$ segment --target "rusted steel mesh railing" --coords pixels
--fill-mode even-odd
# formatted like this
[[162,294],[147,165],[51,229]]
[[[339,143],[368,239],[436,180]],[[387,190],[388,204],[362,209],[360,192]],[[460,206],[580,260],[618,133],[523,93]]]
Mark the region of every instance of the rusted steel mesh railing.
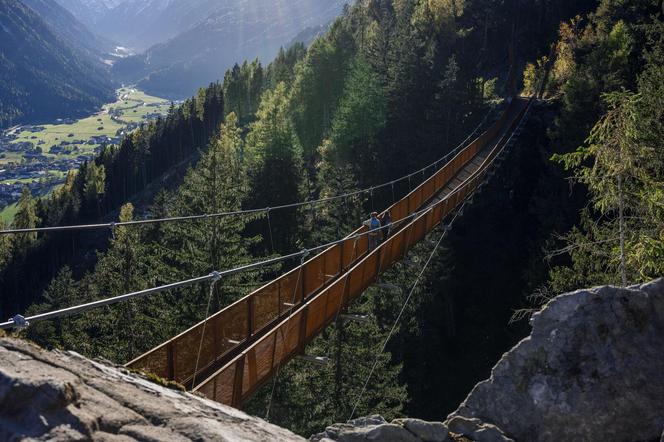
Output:
[[400,257],[438,223],[474,188],[466,184],[443,203],[411,222],[412,215],[422,208],[439,192],[481,151],[500,134],[512,126],[523,105],[523,100],[514,100],[494,125],[470,143],[453,158],[423,183],[389,208],[397,232],[377,249],[368,254],[368,235],[356,236],[367,231],[367,226],[360,227],[344,241],[329,248],[301,265],[221,310],[209,318],[205,327],[201,322],[127,364],[132,368],[145,370],[167,379],[189,385],[193,379],[199,345],[203,336],[196,379],[207,379],[200,385],[191,387],[220,402],[238,405],[265,380],[269,377],[277,362],[292,356],[325,325],[336,312],[370,285],[378,274]]

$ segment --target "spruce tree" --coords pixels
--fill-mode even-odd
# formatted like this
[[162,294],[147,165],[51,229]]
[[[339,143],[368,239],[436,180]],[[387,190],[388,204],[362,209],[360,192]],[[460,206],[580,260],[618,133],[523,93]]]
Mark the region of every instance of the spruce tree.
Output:
[[[250,193],[248,198],[249,206],[253,208],[264,207],[271,207],[302,201],[303,172],[302,153],[288,110],[288,99],[285,83],[279,83],[274,90],[267,90],[263,96],[257,115],[257,119],[250,127],[246,147]],[[293,208],[270,212],[271,235],[274,251],[281,253],[290,253],[297,244],[299,230],[297,209]],[[267,250],[272,250],[272,244],[267,244]],[[270,233],[266,231],[266,238]]]
[[[76,305],[80,300],[77,283],[73,279],[72,271],[66,265],[51,282],[43,294],[43,302],[31,306],[26,313],[27,317],[35,314],[48,312]],[[73,326],[76,318],[57,318],[52,320],[40,322],[32,325],[27,329],[27,337],[45,346],[65,348],[76,348],[82,338],[79,328]]]
[[[36,207],[36,202],[32,196],[29,188],[27,186],[23,187],[21,196],[17,204],[18,210],[14,217],[13,223],[13,227],[17,229],[29,229],[37,227],[40,220],[37,214]],[[16,237],[16,241],[13,248],[21,253],[27,253],[27,248],[37,240],[37,233],[35,232],[28,233],[18,234]]]
[[[242,161],[243,142],[240,129],[237,125],[237,116],[231,112],[221,126],[220,136],[212,142],[195,167],[188,171],[183,183],[167,205],[171,207],[168,213],[174,216],[196,214],[211,214],[238,211],[245,196],[246,174]],[[171,223],[163,226],[163,235],[158,241],[171,278],[183,279],[206,274],[216,270],[223,270],[239,266],[249,261],[248,248],[256,242],[255,238],[242,236],[245,225],[251,218],[246,216],[209,217],[211,218],[181,223]],[[184,291],[185,295],[176,303],[181,312],[179,323],[190,326],[193,321],[201,319],[206,302],[203,287]],[[236,290],[222,290],[217,286],[212,309],[217,310],[245,292]],[[247,275],[232,277],[232,281],[244,280]],[[224,281],[223,286],[231,281]]]

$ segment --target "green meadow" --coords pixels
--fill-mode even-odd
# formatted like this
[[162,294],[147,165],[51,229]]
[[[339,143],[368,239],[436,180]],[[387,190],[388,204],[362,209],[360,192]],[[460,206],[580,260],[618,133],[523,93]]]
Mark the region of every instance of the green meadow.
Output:
[[[129,124],[147,121],[146,115],[155,113],[166,115],[170,106],[170,102],[161,98],[148,95],[137,89],[127,87],[116,90],[117,101],[104,105],[101,111],[96,114],[76,121],[70,124],[63,123],[38,125],[44,129],[38,132],[22,130],[11,143],[30,142],[34,148],[40,148],[43,155],[50,160],[65,159],[73,159],[81,155],[92,156],[99,143],[87,144],[92,137],[101,136],[116,137],[119,130],[123,129]],[[24,159],[23,152],[15,152],[3,151],[0,155],[0,168],[10,163],[20,164]],[[11,205],[0,211],[0,219],[10,223],[16,211],[15,205]],[[44,163],[45,178],[63,178],[66,173],[62,171],[49,168],[49,163]],[[1,181],[8,184],[19,183],[28,184],[39,179],[36,178],[25,178]],[[59,146],[64,150],[57,153],[50,153],[50,149],[55,146]],[[69,143],[61,146],[62,142]],[[115,114],[115,118],[110,117]]]
[[[122,88],[117,90],[117,102],[105,105],[99,113],[79,120],[71,124],[52,124],[42,125],[43,131],[34,133],[29,131],[21,131],[13,143],[30,142],[35,147],[41,147],[43,153],[46,157],[57,158],[75,157],[79,155],[87,155],[94,151],[98,144],[87,145],[89,138],[96,136],[116,137],[117,131],[125,127],[125,123],[139,123],[144,121],[147,114],[155,113],[166,114],[171,103],[161,98],[148,95],[138,90],[130,88]],[[0,165],[12,162],[20,162],[23,153],[5,152],[5,157],[0,159]],[[50,154],[49,151],[52,146],[60,145],[63,141],[71,143],[67,148],[67,153]],[[117,121],[113,120],[110,115],[110,111],[119,112]],[[146,106],[151,104],[157,104],[157,106]]]

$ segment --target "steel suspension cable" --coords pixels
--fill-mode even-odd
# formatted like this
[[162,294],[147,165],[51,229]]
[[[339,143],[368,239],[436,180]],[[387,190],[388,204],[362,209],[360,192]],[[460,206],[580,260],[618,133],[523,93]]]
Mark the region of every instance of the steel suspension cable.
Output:
[[[372,232],[386,228],[387,226],[340,239],[297,252],[280,256],[222,271],[216,271],[206,275],[135,292],[129,293],[58,310],[35,315],[27,318],[19,315],[5,322],[0,323],[0,329],[21,328],[33,323],[56,318],[69,316],[91,310],[96,308],[121,302],[138,297],[142,297],[153,294],[206,282],[219,277],[223,277],[256,269],[275,264],[307,254],[328,248],[354,238],[360,238]],[[425,209],[407,216],[397,222],[402,222],[420,215],[430,209]]]
[[[465,206],[476,190],[476,188],[466,197],[448,225],[443,227],[443,231],[432,251],[417,277],[392,326],[380,350],[377,354],[374,362],[360,392],[357,397],[348,421],[351,421],[364,394],[371,378],[379,362],[380,355],[384,352],[390,339],[394,333],[399,322],[418,284],[436,252],[456,218],[462,213]],[[500,149],[501,154],[511,142],[515,134],[522,126],[530,110],[531,102],[526,108],[520,120],[506,141]],[[479,169],[467,179],[471,179],[472,176],[478,174],[487,169],[496,161],[494,156],[484,168]],[[447,201],[449,196],[457,191],[457,188],[435,205],[443,201]]]
[[[293,314],[295,310],[295,299],[298,291],[303,270],[304,261],[307,255],[303,254],[301,258],[301,262],[293,292],[291,303],[289,307],[289,312],[288,319],[291,319]],[[269,397],[267,407],[266,414],[264,419],[269,423],[269,416],[271,411],[274,394],[278,380],[279,375],[281,366],[281,358],[278,363],[273,383]],[[285,345],[285,341],[282,334],[282,345]],[[275,338],[275,352],[276,350],[276,340]]]
[[218,274],[218,272],[213,272],[215,277],[211,280],[210,286],[205,315],[205,317],[202,328],[196,360],[195,365],[195,369],[193,375],[192,385],[195,385],[196,377],[198,370],[199,362],[204,340],[205,332],[207,323],[209,318],[209,314],[210,308],[215,286],[218,280],[221,278]]

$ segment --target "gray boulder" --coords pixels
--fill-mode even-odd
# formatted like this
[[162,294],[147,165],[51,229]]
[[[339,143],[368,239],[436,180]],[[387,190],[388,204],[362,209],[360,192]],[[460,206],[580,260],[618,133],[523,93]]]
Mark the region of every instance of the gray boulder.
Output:
[[385,441],[390,442],[448,442],[447,430],[442,423],[430,423],[414,419],[399,419],[389,423],[381,416],[374,416],[358,418],[345,423],[330,425],[325,431],[310,438],[311,442],[324,442],[328,441],[347,442]]
[[92,361],[72,352],[48,352],[21,340],[0,338],[0,441],[22,440],[131,442],[136,441],[253,441],[277,440],[282,441],[303,441],[303,439],[286,430],[232,408],[190,394],[160,386],[123,368],[96,361]]
[[446,422],[446,424],[451,432],[462,436],[466,436],[476,442],[514,442],[512,438],[507,437],[499,428],[494,425],[485,423],[476,418],[468,418],[461,416],[454,416]]
[[421,440],[427,442],[442,442],[448,440],[449,429],[440,422],[429,422],[418,419],[407,418],[403,419],[397,419],[392,422],[402,426]]
[[451,431],[455,431],[454,421],[459,417],[474,418],[496,425],[518,441],[633,441],[656,440],[661,436],[664,425],[664,279],[628,288],[602,287],[569,293],[556,297],[531,319],[532,333],[502,357],[492,371],[491,377],[476,386],[456,411],[449,416],[447,423]]
[[[470,440],[473,434],[478,434],[482,437],[482,431],[488,428],[476,419],[477,423],[472,426],[472,430],[466,435],[452,433],[445,424],[438,422],[429,422],[418,419],[406,418],[396,419],[389,423],[380,416],[372,416],[360,418],[341,424],[335,424],[327,427],[325,431],[310,438],[311,442],[359,442],[376,441],[399,442],[448,442],[461,441],[466,442]],[[486,433],[484,439],[476,439],[485,442],[495,441],[510,442],[511,439],[488,439]],[[501,434],[500,430],[491,425],[492,430],[494,428]]]

